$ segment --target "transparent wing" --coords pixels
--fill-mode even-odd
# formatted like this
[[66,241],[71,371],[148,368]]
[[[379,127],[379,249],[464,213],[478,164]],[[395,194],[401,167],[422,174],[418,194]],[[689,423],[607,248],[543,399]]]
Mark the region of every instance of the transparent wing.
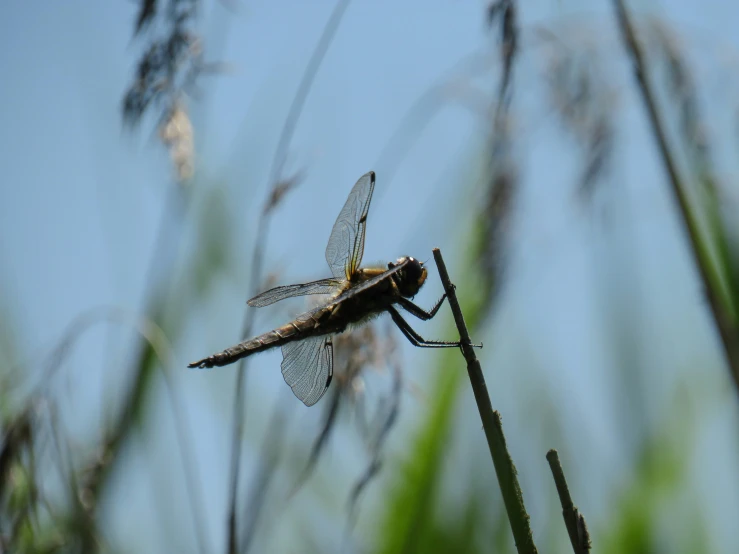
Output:
[[354,186],[333,227],[326,251],[326,259],[334,277],[338,279],[349,279],[359,267],[362,259],[365,237],[367,215],[369,208],[375,183],[375,173],[371,171],[361,177]]
[[318,336],[288,343],[282,346],[283,360],[281,366],[283,377],[294,393],[306,406],[312,406],[320,399],[328,388],[333,375],[333,345],[330,337]]
[[334,293],[341,286],[342,282],[336,279],[323,279],[314,282],[276,287],[260,294],[247,301],[247,305],[254,307],[263,307],[287,298],[305,295],[326,294]]

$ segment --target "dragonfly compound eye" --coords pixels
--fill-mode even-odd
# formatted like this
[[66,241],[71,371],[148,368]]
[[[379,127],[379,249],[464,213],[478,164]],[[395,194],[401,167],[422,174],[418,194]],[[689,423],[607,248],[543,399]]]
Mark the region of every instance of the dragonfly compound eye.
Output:
[[398,272],[396,281],[400,294],[405,297],[414,297],[426,280],[427,271],[419,261],[413,258],[406,258],[406,264],[404,268]]

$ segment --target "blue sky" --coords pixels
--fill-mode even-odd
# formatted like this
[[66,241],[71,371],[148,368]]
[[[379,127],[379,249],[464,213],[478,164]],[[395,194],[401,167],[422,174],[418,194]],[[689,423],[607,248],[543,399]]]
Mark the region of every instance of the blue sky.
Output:
[[[50,349],[74,317],[93,306],[114,305],[138,311],[162,205],[172,176],[168,158],[145,123],[137,135],[122,131],[119,107],[141,46],[131,38],[136,5],[128,2],[94,3],[80,1],[11,3],[0,23],[0,121],[0,166],[4,172],[0,197],[0,301],[14,319],[22,358]],[[277,211],[270,236],[268,266],[279,265],[286,281],[324,277],[323,249],[334,218],[354,180],[371,168],[379,173],[364,260],[388,260],[407,253],[426,260],[437,245],[453,260],[463,257],[456,247],[465,227],[447,216],[450,208],[461,214],[475,207],[474,181],[487,130],[479,115],[454,102],[454,87],[445,90],[451,100],[428,124],[399,165],[384,152],[413,104],[464,57],[492,46],[484,26],[484,3],[437,0],[430,2],[354,2],[350,6],[311,91],[289,152],[288,169],[306,169],[306,179]],[[599,330],[598,273],[591,269],[593,257],[603,262],[600,270],[641,288],[646,304],[642,313],[656,343],[672,347],[646,349],[661,371],[647,378],[659,390],[675,363],[705,362],[719,388],[725,375],[677,230],[634,91],[620,88],[616,100],[624,142],[619,147],[620,162],[608,182],[624,186],[604,193],[601,202],[627,197],[612,210],[615,224],[604,229],[598,220],[572,217],[571,199],[563,198],[577,161],[566,157],[553,121],[533,107],[519,123],[524,132],[526,198],[517,223],[516,278],[485,339],[502,345],[488,355],[493,403],[509,416],[513,428],[526,426],[525,410],[501,390],[520,388],[526,379],[540,379],[558,395],[582,391],[589,398],[564,410],[568,422],[589,414],[586,437],[609,453],[610,413],[596,400],[608,392],[608,378],[590,370],[609,356]],[[232,264],[208,302],[189,316],[186,336],[175,353],[178,366],[237,341],[247,292],[245,284],[256,217],[262,205],[271,157],[284,117],[305,64],[334,4],[329,1],[238,3],[233,11],[218,3],[206,2],[202,20],[206,54],[231,65],[231,72],[203,81],[203,100],[191,105],[196,131],[198,178],[193,186],[224,186],[226,214],[211,214],[233,224]],[[183,372],[180,378],[202,468],[225,469],[228,413],[223,398],[233,374]],[[698,47],[735,58],[737,7],[728,3],[680,2],[642,4],[640,10],[668,19]],[[89,409],[104,418],[102,389],[122,377],[99,373],[105,345],[121,356],[128,343],[118,332],[98,328],[81,340],[72,358],[68,387],[85,402],[68,408],[82,419]],[[614,46],[610,5],[567,1],[522,2],[521,13],[525,34],[543,24],[566,33],[601,35]],[[259,389],[248,440],[260,438],[261,413],[283,389],[277,353],[253,361]],[[224,493],[220,484],[206,488],[210,536],[220,537]],[[196,208],[181,231],[191,249],[202,213]],[[541,373],[508,375],[502,369],[526,358]],[[140,483],[129,490],[143,506],[139,517],[153,509]],[[433,279],[417,301],[430,306],[441,290]],[[531,63],[516,78],[522,91],[537,78]],[[636,277],[613,261],[615,251],[641,269]],[[403,353],[410,366],[426,363],[428,354],[407,349]],[[358,446],[350,442],[335,458],[357,460]],[[488,91],[498,69],[494,64],[478,81]],[[171,432],[140,439],[171,446]],[[146,545],[157,529],[150,525],[140,539]],[[266,328],[274,318],[260,314],[256,325]],[[707,433],[717,443],[733,430]],[[728,64],[706,69],[710,75],[723,74]],[[116,525],[123,538],[127,525],[121,517]],[[168,465],[148,459],[164,475]],[[75,422],[81,433],[90,432],[88,423]],[[441,333],[441,325],[428,326],[429,335]],[[694,341],[671,343],[687,333]],[[720,127],[722,116],[706,109]],[[423,373],[411,370],[412,377],[422,383]]]

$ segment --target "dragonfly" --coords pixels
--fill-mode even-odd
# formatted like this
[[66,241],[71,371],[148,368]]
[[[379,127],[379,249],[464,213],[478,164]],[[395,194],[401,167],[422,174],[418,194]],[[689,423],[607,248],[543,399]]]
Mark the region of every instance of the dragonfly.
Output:
[[428,272],[423,263],[413,257],[403,256],[385,266],[361,267],[369,209],[375,185],[375,172],[369,171],[356,182],[334,224],[325,253],[332,277],[306,283],[281,286],[265,291],[246,302],[251,307],[264,307],[288,298],[309,295],[331,295],[327,300],[282,326],[190,364],[190,368],[209,368],[231,364],[242,358],[280,346],[283,357],[281,365],[283,377],[297,398],[307,406],[312,406],[322,397],[330,385],[333,374],[333,336],[365,323],[384,313],[388,313],[401,332],[414,346],[429,348],[461,347],[461,342],[426,340],[414,330],[398,311],[398,307],[423,321],[434,318],[447,296],[446,292],[428,312],[411,301],[426,281]]

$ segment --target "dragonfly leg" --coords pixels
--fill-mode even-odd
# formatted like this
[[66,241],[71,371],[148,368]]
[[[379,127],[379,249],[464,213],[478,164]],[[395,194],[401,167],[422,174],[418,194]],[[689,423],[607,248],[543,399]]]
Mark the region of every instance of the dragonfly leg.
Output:
[[427,340],[422,337],[405,321],[397,310],[391,306],[388,310],[394,322],[413,345],[418,347],[439,348],[443,348],[460,347],[462,343],[458,342],[439,341]]
[[436,314],[447,297],[445,292],[440,299],[436,303],[429,312],[425,310],[411,301],[405,298],[401,298],[398,303],[407,311],[418,318],[424,321],[432,319]]

